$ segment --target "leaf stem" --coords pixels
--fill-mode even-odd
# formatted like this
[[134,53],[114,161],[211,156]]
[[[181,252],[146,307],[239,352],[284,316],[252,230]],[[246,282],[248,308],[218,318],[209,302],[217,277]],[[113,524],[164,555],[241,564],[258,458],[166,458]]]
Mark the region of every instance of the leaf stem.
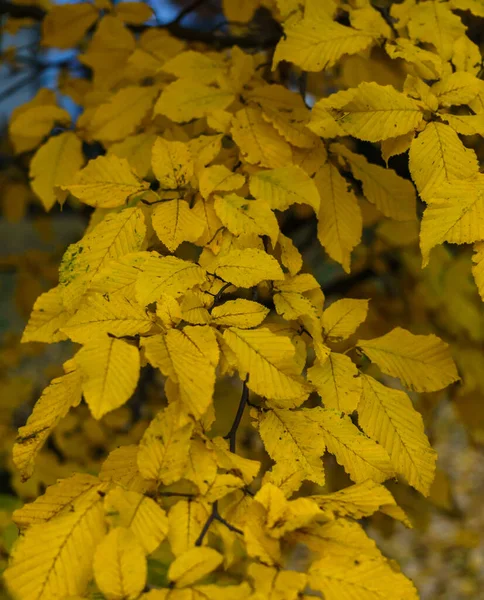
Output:
[[230,430],[223,438],[229,440],[229,447],[231,452],[236,453],[236,437],[237,433],[244,411],[246,405],[248,401],[249,395],[249,391],[247,385],[247,378],[243,383],[241,398],[239,404],[236,415]]

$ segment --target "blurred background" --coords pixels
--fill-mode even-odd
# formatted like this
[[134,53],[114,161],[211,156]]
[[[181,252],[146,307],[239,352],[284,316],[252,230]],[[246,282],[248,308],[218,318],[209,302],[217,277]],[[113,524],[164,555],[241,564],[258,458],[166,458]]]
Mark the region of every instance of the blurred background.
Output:
[[[435,333],[453,345],[466,385],[460,390],[412,397],[423,415],[431,442],[439,453],[438,474],[429,499],[425,499],[407,486],[388,485],[415,525],[411,530],[381,514],[364,524],[386,555],[396,560],[416,584],[424,600],[484,599],[484,387],[484,307],[469,276],[470,253],[442,247],[435,251],[429,268],[421,272],[416,228],[380,220],[373,207],[361,199],[366,223],[363,243],[355,253],[353,274],[348,276],[326,257],[315,236],[316,223],[301,206],[289,214],[284,227],[304,256],[305,266],[319,279],[329,301],[345,296],[372,299],[370,318],[358,337],[381,335],[395,325]],[[59,83],[67,73],[74,77],[89,77],[88,69],[78,59],[76,50],[41,49],[39,25],[34,12],[42,3],[31,5],[23,1],[13,5],[0,1],[0,445],[0,567],[2,571],[18,531],[10,521],[12,510],[42,493],[56,479],[81,470],[95,473],[108,452],[128,439],[130,443],[140,437],[151,416],[150,406],[157,391],[157,380],[151,373],[141,382],[137,394],[143,396],[145,408],[134,418],[130,404],[110,414],[96,422],[82,405],[64,419],[40,455],[34,476],[22,484],[12,464],[10,452],[17,428],[25,423],[32,407],[49,381],[62,372],[61,363],[73,354],[69,342],[47,345],[35,343],[20,344],[20,338],[36,297],[57,284],[58,265],[67,245],[80,240],[93,209],[69,201],[62,209],[57,203],[48,215],[28,186],[31,152],[14,154],[8,133],[9,118],[18,107],[32,99],[42,87],[54,91],[59,104],[76,119],[82,111],[72,98],[59,92]],[[153,16],[145,26],[170,23],[186,8],[183,25],[196,30],[221,31],[228,27],[219,0],[187,1],[150,0]],[[357,56],[343,61],[334,78],[354,86],[366,76]],[[337,488],[348,483],[337,464],[329,464],[331,485]],[[382,163],[378,149],[362,142],[359,151],[365,153],[370,161]],[[307,82],[307,101],[317,96],[321,85],[312,75]],[[482,47],[483,30],[471,19],[468,24],[475,42]],[[397,157],[389,164],[403,175],[407,175],[406,158]],[[397,77],[388,65],[381,65],[385,82]],[[100,148],[85,146],[87,157],[96,156]],[[258,445],[247,430],[246,445]],[[482,158],[482,140],[477,140],[475,149]],[[7,598],[6,591],[0,590],[0,598]]]

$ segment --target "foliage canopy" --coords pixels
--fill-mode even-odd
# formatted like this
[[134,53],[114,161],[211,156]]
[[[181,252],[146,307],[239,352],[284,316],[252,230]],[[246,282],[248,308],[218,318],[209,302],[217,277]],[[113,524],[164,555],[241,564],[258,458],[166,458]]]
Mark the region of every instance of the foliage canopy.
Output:
[[[93,207],[84,237],[67,248],[60,264],[58,285],[38,296],[21,341],[50,343],[72,340],[74,353],[41,395],[13,445],[13,460],[23,480],[30,479],[45,443],[84,399],[94,420],[104,422],[124,408],[133,410],[122,444],[110,452],[98,472],[78,472],[62,479],[13,514],[22,532],[3,576],[12,595],[20,600],[103,597],[114,600],[263,599],[411,599],[419,597],[413,584],[379,550],[358,521],[379,511],[410,526],[410,521],[384,483],[397,479],[427,497],[434,480],[437,456],[426,434],[416,395],[440,391],[460,380],[455,361],[469,364],[474,342],[483,342],[484,320],[467,273],[471,264],[466,252],[447,244],[474,245],[472,273],[484,299],[484,178],[479,169],[479,139],[484,133],[484,89],[481,50],[467,34],[468,20],[482,24],[484,5],[478,0],[405,0],[400,3],[354,0],[223,0],[226,25],[212,32],[186,28],[181,17],[166,25],[145,25],[152,11],[145,3],[90,3],[6,7],[12,29],[20,15],[41,21],[43,47],[78,48],[86,77],[63,76],[59,89],[83,108],[76,121],[46,88],[12,114],[8,132],[17,156],[28,156],[30,187],[48,212],[58,203]],[[344,297],[370,270],[383,278],[393,259],[403,275],[416,283],[406,311],[385,290],[383,303],[368,296]],[[324,291],[296,234],[302,222],[325,251],[318,260],[342,275]],[[237,436],[242,420],[259,442],[259,456],[254,457]],[[147,372],[156,374],[156,392],[140,397]],[[463,285],[452,287],[443,275],[456,264]],[[351,480],[335,490],[336,462]],[[481,386],[462,367],[464,389]],[[295,557],[302,545],[307,551],[295,569]],[[463,342],[449,348],[449,333]],[[153,563],[165,569],[157,577]]]

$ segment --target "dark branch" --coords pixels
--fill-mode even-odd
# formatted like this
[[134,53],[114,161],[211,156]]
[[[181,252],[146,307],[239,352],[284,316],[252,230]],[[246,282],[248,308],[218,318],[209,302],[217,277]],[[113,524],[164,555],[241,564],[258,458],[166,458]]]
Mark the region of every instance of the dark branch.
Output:
[[212,509],[210,514],[205,523],[200,534],[195,543],[195,546],[201,546],[203,542],[204,538],[208,531],[213,521],[217,521],[221,523],[229,529],[229,530],[239,534],[244,534],[241,530],[227,522],[218,512],[218,503],[216,500],[212,505]]
[[[246,34],[240,35],[225,34],[188,28],[181,26],[180,21],[186,13],[182,12],[174,21],[165,25],[148,26],[144,25],[138,26],[127,26],[132,31],[138,33],[154,27],[165,29],[175,37],[190,42],[201,42],[219,49],[232,47],[236,45],[242,48],[263,49],[274,47],[282,36],[282,30],[278,22],[273,17],[268,18],[266,13],[259,13],[263,16],[257,19],[257,12],[252,25]],[[41,22],[48,12],[36,5],[22,4],[15,4],[5,0],[0,0],[0,16],[8,16],[16,18],[30,18]],[[195,6],[189,10],[194,10]]]
[[247,380],[243,382],[241,398],[239,404],[236,415],[230,430],[224,438],[229,440],[229,447],[231,452],[236,453],[236,437],[237,433],[244,411],[246,405],[248,401],[249,395],[249,391],[247,385]]

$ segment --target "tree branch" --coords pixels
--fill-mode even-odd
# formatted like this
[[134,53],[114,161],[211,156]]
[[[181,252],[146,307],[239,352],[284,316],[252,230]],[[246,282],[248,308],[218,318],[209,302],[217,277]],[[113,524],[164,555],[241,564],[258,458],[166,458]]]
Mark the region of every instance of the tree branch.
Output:
[[243,383],[241,398],[239,404],[236,415],[230,430],[223,438],[229,440],[229,447],[231,452],[236,453],[236,437],[237,433],[244,411],[246,405],[248,401],[249,395],[249,391],[247,385],[247,378]]
[[[257,14],[253,21],[253,25],[245,35],[219,34],[214,31],[210,32],[184,27],[179,22],[184,16],[183,12],[173,21],[165,25],[145,26],[127,26],[132,31],[138,33],[153,28],[160,28],[166,30],[175,37],[190,42],[201,42],[219,49],[228,48],[236,45],[242,48],[263,49],[274,47],[282,36],[282,29],[278,22],[272,16],[269,20],[266,13],[258,22]],[[16,18],[30,18],[41,22],[48,12],[36,5],[10,3],[8,0],[0,0],[0,16],[8,16]]]

